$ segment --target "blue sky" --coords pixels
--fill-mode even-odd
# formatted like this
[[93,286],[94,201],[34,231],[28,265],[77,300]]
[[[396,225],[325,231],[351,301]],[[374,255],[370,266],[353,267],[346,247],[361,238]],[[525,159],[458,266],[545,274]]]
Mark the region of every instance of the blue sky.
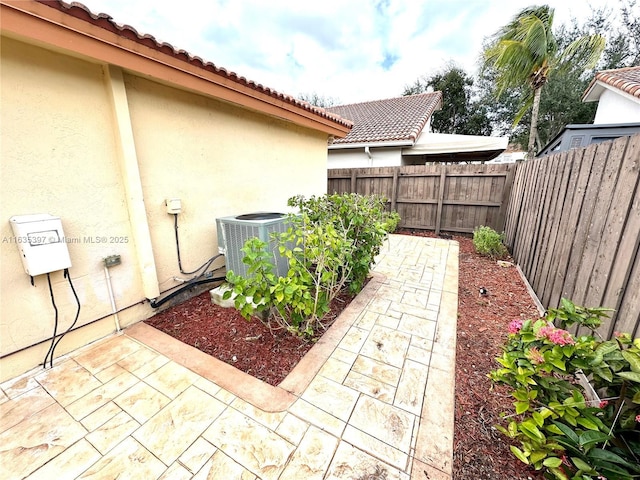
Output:
[[[82,0],[95,13],[107,13],[117,22],[133,26],[140,33],[145,33],[256,82],[290,95],[316,93],[342,104],[399,96],[406,85],[413,83],[418,77],[436,72],[452,61],[472,73],[476,67],[483,40],[507,22],[521,9],[532,4],[530,0],[337,0],[310,1],[298,0],[180,0]],[[571,17],[584,18],[591,12],[589,5],[604,6],[608,0],[552,0],[545,2],[556,9],[554,25],[568,23]]]

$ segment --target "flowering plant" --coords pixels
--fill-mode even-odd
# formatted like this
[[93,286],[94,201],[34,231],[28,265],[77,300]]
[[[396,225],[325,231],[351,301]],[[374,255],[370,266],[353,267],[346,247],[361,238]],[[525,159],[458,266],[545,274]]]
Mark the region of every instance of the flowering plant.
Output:
[[[544,470],[546,478],[565,480],[607,479],[611,480],[640,478],[640,338],[633,340],[629,334],[617,334],[614,339],[606,341],[598,337],[597,330],[606,314],[606,309],[580,307],[563,298],[560,309],[550,309],[545,317],[535,320],[513,320],[508,327],[509,334],[502,356],[496,359],[502,367],[488,374],[494,382],[507,384],[513,388],[515,413],[509,416],[507,426],[495,426],[498,430],[520,444],[509,447],[516,457],[537,470]],[[577,379],[583,373],[598,394],[585,399],[585,389]],[[590,330],[590,335],[574,335],[565,328],[578,324],[578,331]]]

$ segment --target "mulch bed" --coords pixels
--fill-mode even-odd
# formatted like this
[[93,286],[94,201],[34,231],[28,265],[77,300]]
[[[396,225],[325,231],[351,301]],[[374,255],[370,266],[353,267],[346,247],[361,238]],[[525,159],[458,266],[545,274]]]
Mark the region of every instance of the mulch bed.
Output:
[[[511,412],[512,399],[505,389],[493,386],[486,374],[499,366],[494,359],[499,355],[507,334],[507,325],[513,318],[536,318],[539,313],[515,267],[501,267],[494,261],[475,253],[471,238],[461,235],[447,236],[460,243],[459,270],[459,301],[457,330],[454,457],[454,480],[539,480],[544,477],[520,462],[510,453],[507,440],[492,427],[501,422],[501,412]],[[278,385],[315,343],[291,335],[284,331],[272,332],[259,321],[247,321],[232,309],[225,309],[211,303],[208,291],[170,308],[145,321],[150,325],[190,345],[272,385]],[[327,329],[352,298],[345,294],[334,302],[331,313],[324,320]],[[432,232],[403,230],[397,233],[434,237]],[[480,295],[480,288],[486,288],[488,295]]]
[[[494,359],[501,354],[501,347],[506,340],[508,323],[515,318],[538,318],[538,311],[519,274],[515,267],[500,267],[495,260],[476,254],[471,237],[460,235],[445,236],[459,242],[459,298],[457,331],[454,450],[454,480],[511,480],[544,479],[541,474],[530,469],[511,454],[507,440],[492,426],[501,423],[501,412],[511,413],[513,399],[504,388],[493,386],[486,374],[500,366]],[[416,232],[400,231],[408,234],[435,237],[434,232]],[[480,288],[486,289],[488,295],[480,295]]]
[[264,324],[256,319],[246,320],[234,308],[224,308],[211,302],[210,293],[206,291],[180,304],[163,311],[144,322],[173,337],[237,368],[275,387],[280,383],[311,348],[324,331],[329,328],[342,311],[351,301],[353,296],[344,292],[333,300],[329,313],[321,320],[324,328],[315,338],[306,339],[292,335],[285,330],[272,331]]

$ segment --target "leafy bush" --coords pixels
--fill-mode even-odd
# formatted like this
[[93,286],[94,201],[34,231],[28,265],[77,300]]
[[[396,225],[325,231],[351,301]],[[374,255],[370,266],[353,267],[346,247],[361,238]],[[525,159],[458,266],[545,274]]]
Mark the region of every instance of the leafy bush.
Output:
[[355,294],[361,290],[373,264],[375,258],[387,234],[394,231],[400,219],[399,215],[395,212],[389,212],[385,211],[386,199],[380,195],[364,196],[356,194],[334,194],[306,199],[301,196],[292,197],[288,202],[289,206],[296,207],[300,210],[304,222],[309,225],[331,225],[354,245],[351,258],[347,259],[349,274],[346,278],[350,291]]
[[[536,320],[513,320],[509,326],[509,336],[502,355],[497,360],[503,367],[488,374],[493,381],[506,384],[513,388],[515,413],[506,428],[502,426],[495,427],[510,438],[519,442],[520,446],[511,445],[511,452],[523,462],[539,470],[544,469],[546,478],[564,480],[607,479],[611,480],[640,478],[640,338],[632,341],[631,336],[619,334],[612,340],[597,339],[595,330],[599,327],[606,310],[601,308],[582,308],[563,298],[561,308],[550,309],[546,317]],[[602,400],[588,401],[576,377],[580,373],[586,375]],[[591,330],[592,334],[575,337],[564,328],[576,323]],[[560,324],[560,329],[552,325],[554,321]]]
[[494,259],[504,257],[507,253],[507,249],[503,243],[504,235],[500,234],[490,227],[484,226],[480,226],[475,229],[473,235],[473,244],[476,250],[479,254],[488,256]]
[[385,199],[378,197],[365,197],[357,195],[330,195],[306,200],[302,197],[292,197],[288,204],[300,208],[300,215],[289,215],[288,220],[291,225],[287,232],[273,235],[279,254],[288,259],[289,269],[286,277],[277,277],[274,273],[274,261],[266,243],[256,238],[249,240],[242,249],[245,254],[243,260],[249,267],[246,279],[229,271],[226,279],[233,285],[233,289],[225,293],[224,298],[229,298],[235,293],[235,306],[247,320],[257,314],[272,328],[285,328],[293,333],[311,337],[320,325],[320,320],[328,312],[331,301],[347,286],[353,294],[361,290],[387,233],[397,225],[400,216],[384,211]]

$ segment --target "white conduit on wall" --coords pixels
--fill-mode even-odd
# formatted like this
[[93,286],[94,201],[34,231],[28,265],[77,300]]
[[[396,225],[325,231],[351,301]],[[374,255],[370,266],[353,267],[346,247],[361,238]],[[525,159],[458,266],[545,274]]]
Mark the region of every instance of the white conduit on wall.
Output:
[[108,290],[113,314],[116,328],[116,330],[118,333],[121,331],[115,300],[111,283],[111,279],[108,268],[105,264],[104,268],[107,286]]

